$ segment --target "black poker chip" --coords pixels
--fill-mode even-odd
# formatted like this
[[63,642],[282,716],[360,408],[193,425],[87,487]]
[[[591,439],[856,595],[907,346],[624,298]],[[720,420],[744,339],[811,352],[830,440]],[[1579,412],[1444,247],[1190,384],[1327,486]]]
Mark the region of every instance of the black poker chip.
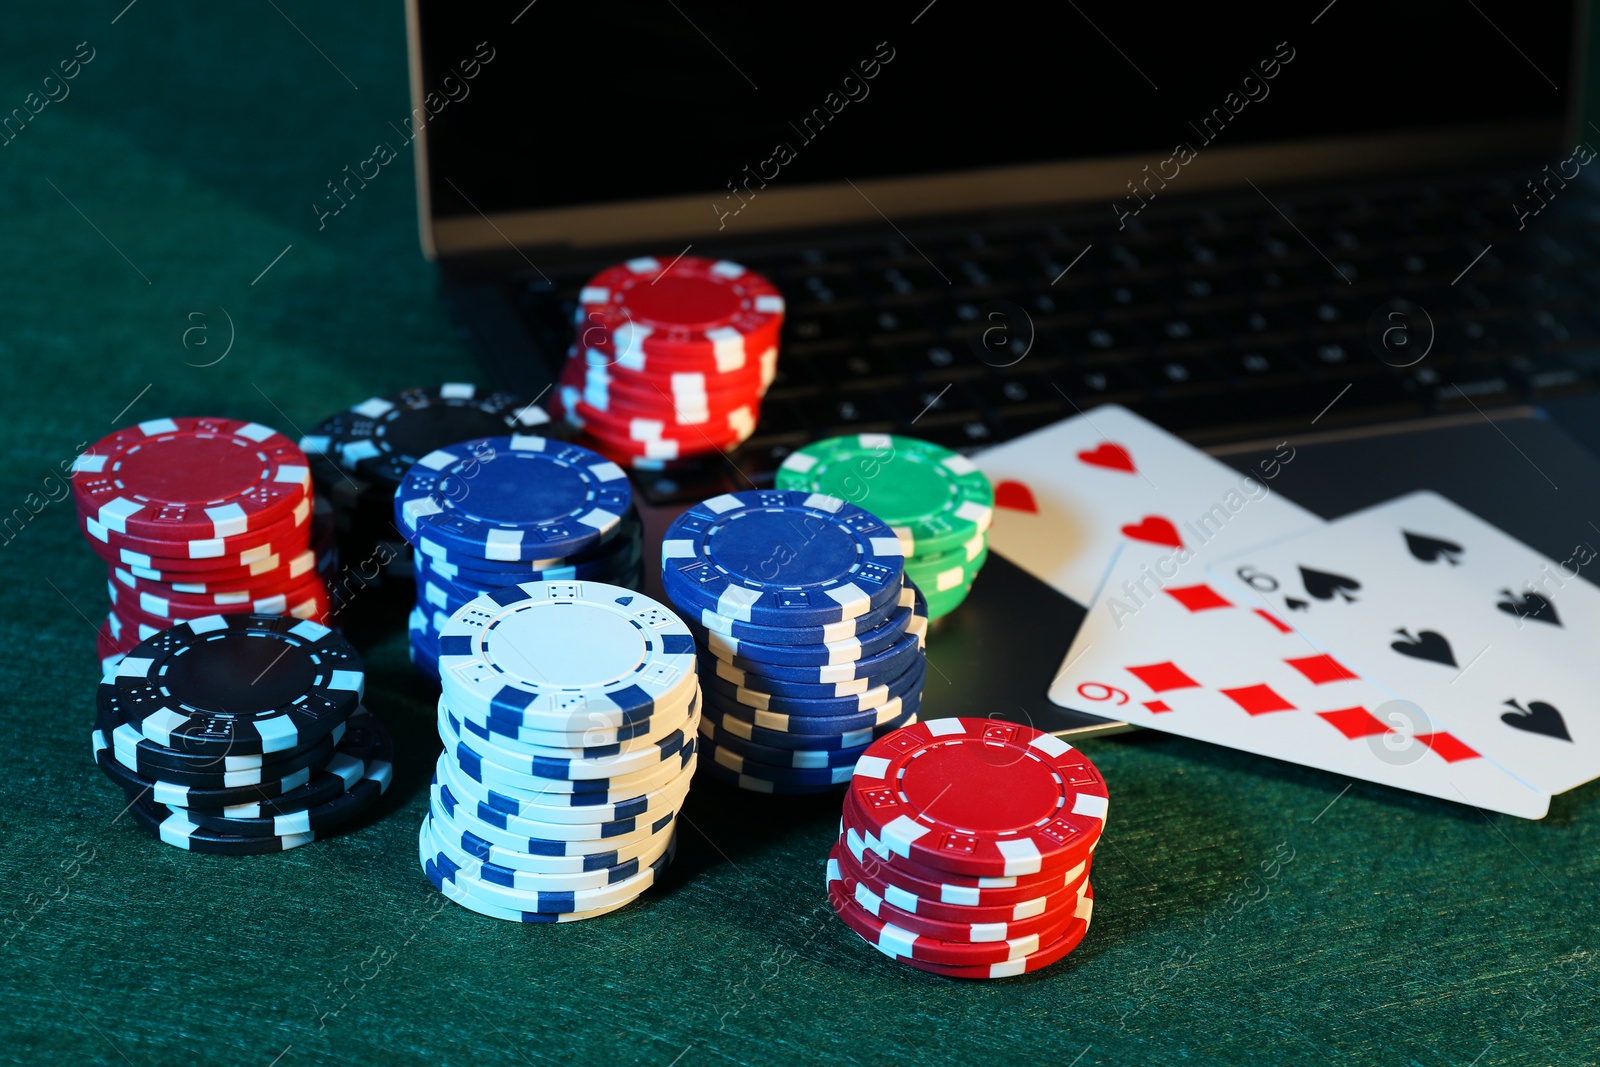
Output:
[[509,393],[483,391],[468,383],[446,383],[433,387],[408,389],[391,396],[370,398],[319,423],[301,442],[302,450],[331,458],[341,467],[386,485],[390,491],[401,482],[408,468],[420,458],[441,447],[487,437],[543,432],[552,421],[543,409]]
[[147,740],[182,752],[242,756],[298,749],[326,736],[358,706],[365,684],[361,657],[346,639],[319,623],[283,616],[253,614],[212,616],[180,622],[140,643],[102,681],[96,696],[107,719],[131,727]]
[[328,802],[351,789],[367,775],[367,761],[377,758],[378,732],[373,718],[364,708],[359,710],[349,721],[345,736],[326,765],[312,771],[309,780],[302,786],[274,797],[225,806],[189,805],[190,818],[203,824],[202,816],[218,819],[236,818],[251,819],[279,815],[315,807]]
[[184,752],[158,745],[143,738],[134,727],[113,723],[103,713],[98,718],[98,725],[110,744],[110,752],[117,762],[141,776],[174,784],[200,788],[218,789],[257,784],[279,779],[304,768],[324,765],[343,736],[347,724],[338,723],[328,735],[294,749],[276,753],[248,756],[224,756]]

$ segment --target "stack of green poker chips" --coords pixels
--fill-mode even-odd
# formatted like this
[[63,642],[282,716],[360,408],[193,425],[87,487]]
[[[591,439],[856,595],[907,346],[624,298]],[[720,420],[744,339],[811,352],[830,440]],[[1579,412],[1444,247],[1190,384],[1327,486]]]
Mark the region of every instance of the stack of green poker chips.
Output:
[[896,531],[905,555],[905,572],[927,598],[930,621],[951,612],[965,599],[988,555],[987,538],[993,512],[993,489],[988,479],[968,458],[936,444],[909,437],[880,434],[865,434],[828,438],[808,445],[787,457],[775,475],[778,489],[819,493],[841,498],[873,513]]

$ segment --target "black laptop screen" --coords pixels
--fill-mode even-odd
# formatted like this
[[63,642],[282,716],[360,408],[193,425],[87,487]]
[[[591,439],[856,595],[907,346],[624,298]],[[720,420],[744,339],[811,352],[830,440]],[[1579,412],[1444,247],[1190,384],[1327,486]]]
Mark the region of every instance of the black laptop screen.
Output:
[[1152,170],[1181,170],[1185,153],[1285,139],[1480,121],[1559,117],[1568,92],[1571,13],[1568,4],[1503,0],[1345,0],[1282,3],[1143,4],[1087,0],[1064,4],[953,0],[882,3],[714,4],[699,0],[545,0],[474,4],[419,0],[426,103],[430,176],[435,217],[704,193],[709,220],[740,203],[730,185],[741,191],[1127,153],[1148,154]]

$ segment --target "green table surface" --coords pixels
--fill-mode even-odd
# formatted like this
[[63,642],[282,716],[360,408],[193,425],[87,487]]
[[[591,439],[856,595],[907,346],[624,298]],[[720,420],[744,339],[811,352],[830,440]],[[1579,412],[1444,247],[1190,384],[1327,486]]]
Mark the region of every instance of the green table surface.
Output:
[[567,927],[525,927],[481,918],[439,898],[419,873],[415,837],[437,748],[432,698],[406,662],[403,611],[368,648],[368,704],[397,735],[398,776],[380,816],[351,833],[279,856],[239,859],[192,855],[143,836],[90,759],[95,623],[105,612],[104,568],[80,541],[58,471],[83,445],[128,422],[175,414],[219,414],[262,421],[291,433],[365,396],[478,373],[438,303],[433,271],[417,250],[409,156],[391,165],[320,231],[312,204],[344,167],[365,159],[408,113],[400,5],[269,0],[227,6],[114,1],[27,5],[0,28],[0,114],[22,106],[61,60],[93,53],[89,64],[0,151],[0,457],[0,512],[28,519],[0,539],[0,914],[6,914],[0,987],[0,1060],[37,1063],[407,1064],[1024,1063],[1079,1064],[1573,1064],[1597,1062],[1600,787],[1558,797],[1544,822],[1520,821],[1153,733],[1085,742],[1112,785],[1111,816],[1094,871],[1097,905],[1091,934],[1066,962],[1037,975],[982,985],[940,979],[891,963],[845,930],[826,905],[822,870],[836,832],[837,800],[766,799],[699,782],[688,804],[678,860],[666,885],[616,915]]

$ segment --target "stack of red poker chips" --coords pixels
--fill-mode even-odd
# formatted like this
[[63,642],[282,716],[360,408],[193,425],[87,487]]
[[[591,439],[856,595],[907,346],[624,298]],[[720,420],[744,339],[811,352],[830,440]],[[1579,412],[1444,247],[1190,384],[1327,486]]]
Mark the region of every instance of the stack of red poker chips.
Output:
[[1107,783],[1087,757],[1060,739],[1023,725],[989,719],[933,719],[899,729],[873,743],[859,759],[844,802],[840,841],[828,857],[829,901],[845,925],[884,954],[914,968],[957,978],[999,978],[1038,970],[1069,955],[1087,933],[1094,903],[1089,874],[1108,808]]
[[683,256],[670,263],[647,257],[610,267],[593,277],[580,293],[575,341],[559,382],[555,407],[592,440],[585,442],[620,464],[643,469],[659,469],[702,454],[727,451],[750,437],[757,424],[761,399],[775,376],[784,307],[783,297],[767,279],[733,262]]
[[315,506],[306,456],[293,441],[266,426],[222,418],[192,417],[151,420],[124,428],[98,441],[75,460],[72,486],[80,530],[90,548],[108,564],[111,611],[99,631],[97,647],[102,664],[179,621],[239,613],[290,615],[326,623],[332,607],[324,577],[335,564],[332,514]]

